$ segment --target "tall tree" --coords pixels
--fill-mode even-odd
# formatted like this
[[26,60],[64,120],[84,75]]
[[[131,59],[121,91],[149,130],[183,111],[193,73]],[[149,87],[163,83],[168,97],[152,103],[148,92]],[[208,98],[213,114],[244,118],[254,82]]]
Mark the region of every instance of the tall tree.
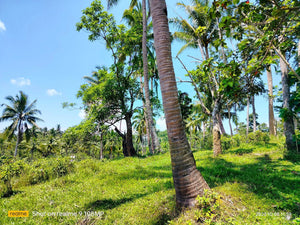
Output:
[[144,82],[145,98],[145,102],[147,121],[148,121],[151,134],[151,139],[153,151],[156,152],[160,151],[160,146],[159,141],[155,127],[155,125],[153,119],[153,114],[151,105],[150,101],[149,82],[149,71],[148,66],[147,45],[147,21],[146,4],[146,0],[142,0],[143,16],[143,33],[142,42],[143,62]]
[[124,156],[131,156],[136,154],[132,140],[132,124],[131,119],[134,112],[134,102],[139,95],[139,90],[137,82],[132,75],[138,68],[138,64],[139,46],[136,40],[141,40],[141,34],[135,29],[128,29],[123,25],[117,25],[112,15],[106,12],[100,1],[96,0],[91,3],[91,6],[83,10],[83,15],[80,23],[76,24],[78,31],[83,29],[89,31],[89,40],[94,41],[98,39],[104,40],[108,49],[112,53],[113,64],[109,70],[101,69],[97,71],[103,75],[100,85],[82,86],[81,95],[86,103],[93,103],[93,107],[92,111],[95,113],[98,120],[104,120],[112,125],[121,119],[126,121],[127,132],[124,134],[115,127],[118,134],[123,138]]
[[154,34],[154,41],[157,57],[158,69],[164,109],[167,127],[168,136],[172,165],[173,178],[176,194],[176,202],[179,207],[187,207],[195,205],[195,198],[199,195],[203,195],[205,189],[209,189],[208,185],[196,167],[196,164],[185,133],[185,130],[181,115],[179,102],[178,101],[178,93],[173,66],[171,51],[171,43],[168,23],[166,2],[163,0],[150,0],[150,6],[153,24]]
[[296,146],[293,137],[295,134],[293,116],[290,106],[290,88],[288,78],[288,67],[284,60],[280,58],[281,80],[282,86],[282,91],[283,107],[281,110],[281,115],[283,119],[284,123],[284,132],[286,139],[286,143],[287,149],[286,156],[289,157],[290,153],[292,153],[296,151]]
[[[142,31],[143,33],[141,42],[142,50],[143,77],[144,80],[143,85],[144,93],[143,91],[144,99],[144,103],[145,109],[144,111],[146,119],[147,125],[147,133],[149,133],[151,138],[147,141],[151,141],[149,147],[150,153],[159,152],[160,150],[160,146],[159,141],[155,127],[155,124],[153,118],[153,110],[151,104],[151,98],[149,88],[149,77],[148,54],[148,49],[149,49],[147,45],[148,41],[147,39],[148,35],[148,16],[146,8],[146,0],[142,0],[142,5],[136,1],[131,1],[131,9],[124,12],[125,17],[129,22],[130,26],[140,26],[140,15],[142,15]],[[135,6],[132,5],[135,4]]]
[[17,94],[15,98],[11,96],[7,96],[6,98],[10,103],[10,105],[6,104],[2,104],[2,106],[5,106],[1,117],[0,118],[0,122],[10,120],[13,122],[9,127],[5,128],[9,138],[13,137],[15,130],[17,133],[17,140],[14,153],[14,157],[16,157],[18,152],[18,146],[22,140],[23,134],[28,128],[27,123],[33,126],[37,126],[36,122],[43,120],[35,116],[37,114],[41,114],[40,110],[36,109],[36,104],[37,100],[35,100],[29,104],[28,96],[21,91],[20,91],[18,96]]
[[273,83],[271,67],[270,65],[268,66],[267,67],[267,72],[268,88],[269,92],[268,93],[268,99],[269,105],[268,103],[269,115],[269,129],[270,135],[276,135],[275,119],[274,115],[273,100],[274,102],[273,91]]

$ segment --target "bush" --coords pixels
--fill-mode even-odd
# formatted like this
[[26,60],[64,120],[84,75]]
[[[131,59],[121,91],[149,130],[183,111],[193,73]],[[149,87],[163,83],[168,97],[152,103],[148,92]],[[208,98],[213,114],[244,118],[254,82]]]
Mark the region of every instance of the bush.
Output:
[[[56,158],[40,159],[31,163],[25,164],[19,179],[15,179],[15,185],[17,186],[32,185],[44,182],[52,178],[55,178],[63,176],[73,171],[74,167],[74,163],[73,160],[69,157],[58,157]],[[16,178],[15,174],[14,177]]]
[[249,143],[256,144],[264,144],[269,143],[270,139],[270,136],[266,133],[262,132],[258,130],[259,131],[253,132],[248,134],[248,137]]
[[1,192],[0,195],[3,196],[9,196],[13,194],[12,184],[11,182],[13,178],[13,177],[17,176],[18,177],[23,172],[25,163],[21,160],[16,161],[14,162],[12,158],[11,160],[4,161],[4,163],[0,168],[0,179],[3,183],[4,185],[5,186],[1,188]]
[[238,134],[233,136],[222,135],[221,140],[222,148],[223,150],[227,150],[231,148],[238,147],[241,145],[242,139],[241,135]]
[[212,149],[213,145],[213,137],[210,133],[209,135],[206,135],[203,141],[204,142],[203,144],[203,148],[206,149]]
[[65,175],[72,171],[74,167],[73,161],[69,158],[60,158],[55,160],[56,164],[54,166],[52,170],[55,176],[56,177],[60,177]]

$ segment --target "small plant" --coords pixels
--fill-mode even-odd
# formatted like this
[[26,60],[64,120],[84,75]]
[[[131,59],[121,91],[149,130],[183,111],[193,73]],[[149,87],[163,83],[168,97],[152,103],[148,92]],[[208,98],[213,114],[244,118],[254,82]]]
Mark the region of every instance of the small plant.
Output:
[[4,185],[4,190],[0,191],[2,192],[1,195],[5,197],[11,196],[13,193],[12,185],[11,182],[13,177],[15,176],[19,176],[22,172],[24,169],[24,162],[20,160],[20,161],[7,160],[1,167],[0,170],[0,180],[3,181]]
[[197,199],[196,197],[198,209],[195,212],[195,219],[199,222],[207,224],[212,224],[217,218],[219,214],[220,208],[220,200],[221,196],[215,192],[210,190],[205,190],[203,197],[197,196]]

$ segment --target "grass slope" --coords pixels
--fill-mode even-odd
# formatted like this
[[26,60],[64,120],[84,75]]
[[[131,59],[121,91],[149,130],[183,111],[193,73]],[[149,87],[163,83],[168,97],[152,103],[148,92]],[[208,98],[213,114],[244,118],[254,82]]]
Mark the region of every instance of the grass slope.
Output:
[[[196,224],[192,210],[182,213],[175,210],[175,193],[172,181],[172,176],[170,162],[170,155],[167,153],[146,158],[127,158],[102,162],[90,159],[77,162],[74,173],[36,185],[17,188],[17,194],[7,198],[0,199],[0,224],[151,224]],[[198,168],[213,190],[220,194],[222,199],[220,213],[216,224],[298,224],[296,219],[300,213],[300,164],[282,160],[282,153],[275,144],[270,143],[264,146],[244,146],[232,149],[219,157],[213,159],[211,151],[199,151],[194,153]],[[8,210],[28,210],[30,214],[28,218],[8,218]]]

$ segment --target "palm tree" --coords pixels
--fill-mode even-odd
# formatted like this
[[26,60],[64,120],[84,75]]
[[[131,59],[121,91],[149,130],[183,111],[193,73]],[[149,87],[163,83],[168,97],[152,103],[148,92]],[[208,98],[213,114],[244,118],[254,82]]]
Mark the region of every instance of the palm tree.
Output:
[[208,185],[196,167],[196,163],[186,136],[184,124],[182,120],[179,102],[178,99],[178,93],[174,71],[171,52],[171,43],[168,23],[166,2],[163,0],[150,0],[150,5],[152,17],[154,33],[154,41],[157,57],[158,69],[162,94],[163,104],[167,126],[168,138],[170,146],[170,150],[172,165],[173,178],[176,194],[176,202],[179,207],[189,207],[195,205],[195,198],[199,195],[203,195],[205,189],[209,189]]
[[189,47],[195,48],[199,48],[203,59],[204,60],[209,58],[209,48],[208,50],[209,45],[217,36],[216,22],[209,17],[209,5],[208,1],[204,2],[198,0],[194,0],[192,5],[187,5],[183,3],[177,3],[177,5],[184,9],[188,13],[188,18],[191,22],[181,17],[179,18],[172,18],[171,21],[177,28],[179,30],[173,34],[174,38],[184,42],[186,44],[179,50],[178,55],[184,50]]
[[[137,143],[140,143],[141,145],[143,154],[145,154],[143,142],[143,138],[146,132],[146,119],[144,115],[144,109],[142,110],[138,110],[136,114],[133,117],[133,127],[137,133]],[[151,149],[148,150],[151,152]]]
[[125,11],[123,18],[125,17],[132,26],[135,23],[139,23],[138,19],[142,16],[143,32],[141,44],[142,44],[143,71],[144,83],[143,88],[144,86],[145,108],[145,114],[147,125],[147,132],[149,132],[151,137],[151,143],[148,147],[153,149],[149,152],[160,152],[160,146],[159,141],[155,127],[155,124],[153,118],[153,113],[150,100],[149,81],[149,73],[148,58],[147,33],[148,29],[147,25],[148,21],[148,17],[146,9],[146,0],[142,0],[142,5],[136,1],[131,0],[130,9]]
[[20,95],[16,95],[16,97],[8,96],[6,98],[10,103],[12,105],[4,104],[1,105],[6,107],[3,111],[2,115],[0,118],[0,122],[10,120],[12,121],[12,124],[7,128],[6,129],[9,138],[10,140],[13,136],[15,131],[17,131],[17,142],[15,148],[14,157],[16,157],[19,143],[22,141],[22,137],[24,132],[28,129],[28,127],[27,123],[33,126],[37,126],[38,127],[36,123],[37,121],[41,121],[43,120],[35,116],[35,114],[41,114],[40,110],[35,109],[35,105],[37,101],[38,100],[34,100],[30,105],[28,101],[28,96],[21,91],[20,90]]

